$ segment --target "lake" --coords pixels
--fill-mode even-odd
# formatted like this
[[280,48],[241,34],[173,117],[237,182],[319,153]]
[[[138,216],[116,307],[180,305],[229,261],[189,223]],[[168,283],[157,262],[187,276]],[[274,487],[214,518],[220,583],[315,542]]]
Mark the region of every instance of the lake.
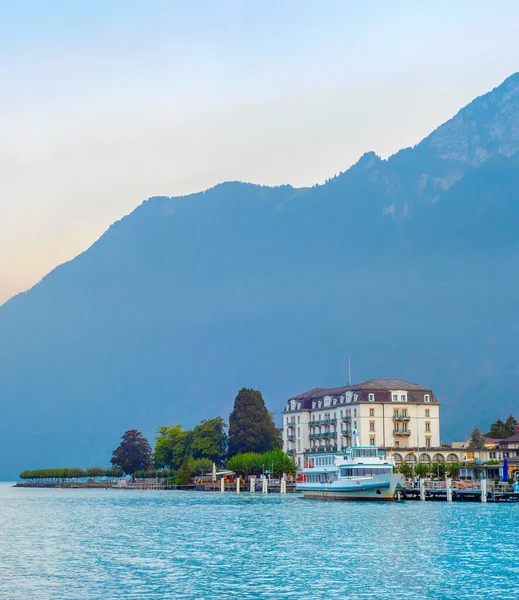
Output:
[[384,503],[327,502],[303,499],[298,495],[229,494],[167,491],[17,489],[0,483],[0,596],[1,600],[78,599],[208,599],[227,598],[252,599],[381,598],[516,598],[519,594],[519,504],[410,502]]

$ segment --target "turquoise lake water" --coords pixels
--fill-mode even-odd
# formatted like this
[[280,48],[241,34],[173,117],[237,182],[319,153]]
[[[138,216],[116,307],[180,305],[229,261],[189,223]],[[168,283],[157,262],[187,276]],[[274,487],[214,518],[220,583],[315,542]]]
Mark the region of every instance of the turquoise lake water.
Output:
[[16,489],[0,483],[0,598],[9,600],[70,599],[152,599],[173,598],[198,599],[235,598],[251,599],[380,598],[517,598],[519,594],[519,504],[452,504],[428,502],[374,503],[332,503],[303,499],[298,496],[108,490],[60,490]]

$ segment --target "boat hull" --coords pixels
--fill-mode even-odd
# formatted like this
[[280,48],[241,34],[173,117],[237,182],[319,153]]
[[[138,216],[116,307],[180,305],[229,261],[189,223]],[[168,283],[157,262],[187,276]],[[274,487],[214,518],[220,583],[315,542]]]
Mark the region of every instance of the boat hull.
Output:
[[296,485],[296,490],[302,492],[305,498],[328,500],[348,500],[371,501],[393,501],[396,489],[403,477],[398,474],[392,474],[390,475],[378,476],[370,478],[353,479],[342,479],[329,484],[317,484],[301,483]]

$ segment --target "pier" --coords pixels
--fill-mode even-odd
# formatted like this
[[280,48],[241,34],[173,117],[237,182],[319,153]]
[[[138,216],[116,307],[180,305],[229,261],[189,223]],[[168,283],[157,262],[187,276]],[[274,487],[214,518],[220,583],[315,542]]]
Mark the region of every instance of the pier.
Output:
[[401,500],[436,501],[469,502],[519,502],[519,491],[514,491],[514,486],[506,484],[496,484],[489,480],[482,480],[473,482],[453,481],[447,479],[447,481],[426,481],[406,482],[403,487],[397,491],[397,497]]

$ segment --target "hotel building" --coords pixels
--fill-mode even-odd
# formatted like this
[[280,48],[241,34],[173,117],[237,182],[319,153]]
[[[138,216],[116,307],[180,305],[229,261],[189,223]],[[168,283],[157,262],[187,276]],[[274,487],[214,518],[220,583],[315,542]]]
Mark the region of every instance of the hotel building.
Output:
[[431,389],[397,379],[373,379],[360,384],[336,388],[316,388],[289,399],[283,412],[283,446],[285,451],[294,458],[299,467],[304,466],[304,455],[315,452],[336,451],[355,444],[353,434],[357,434],[357,443],[364,446],[371,445],[394,450],[396,459],[409,460],[408,456],[413,456],[413,463],[417,460],[412,449],[431,449],[440,448],[440,424],[439,415],[440,405]]

